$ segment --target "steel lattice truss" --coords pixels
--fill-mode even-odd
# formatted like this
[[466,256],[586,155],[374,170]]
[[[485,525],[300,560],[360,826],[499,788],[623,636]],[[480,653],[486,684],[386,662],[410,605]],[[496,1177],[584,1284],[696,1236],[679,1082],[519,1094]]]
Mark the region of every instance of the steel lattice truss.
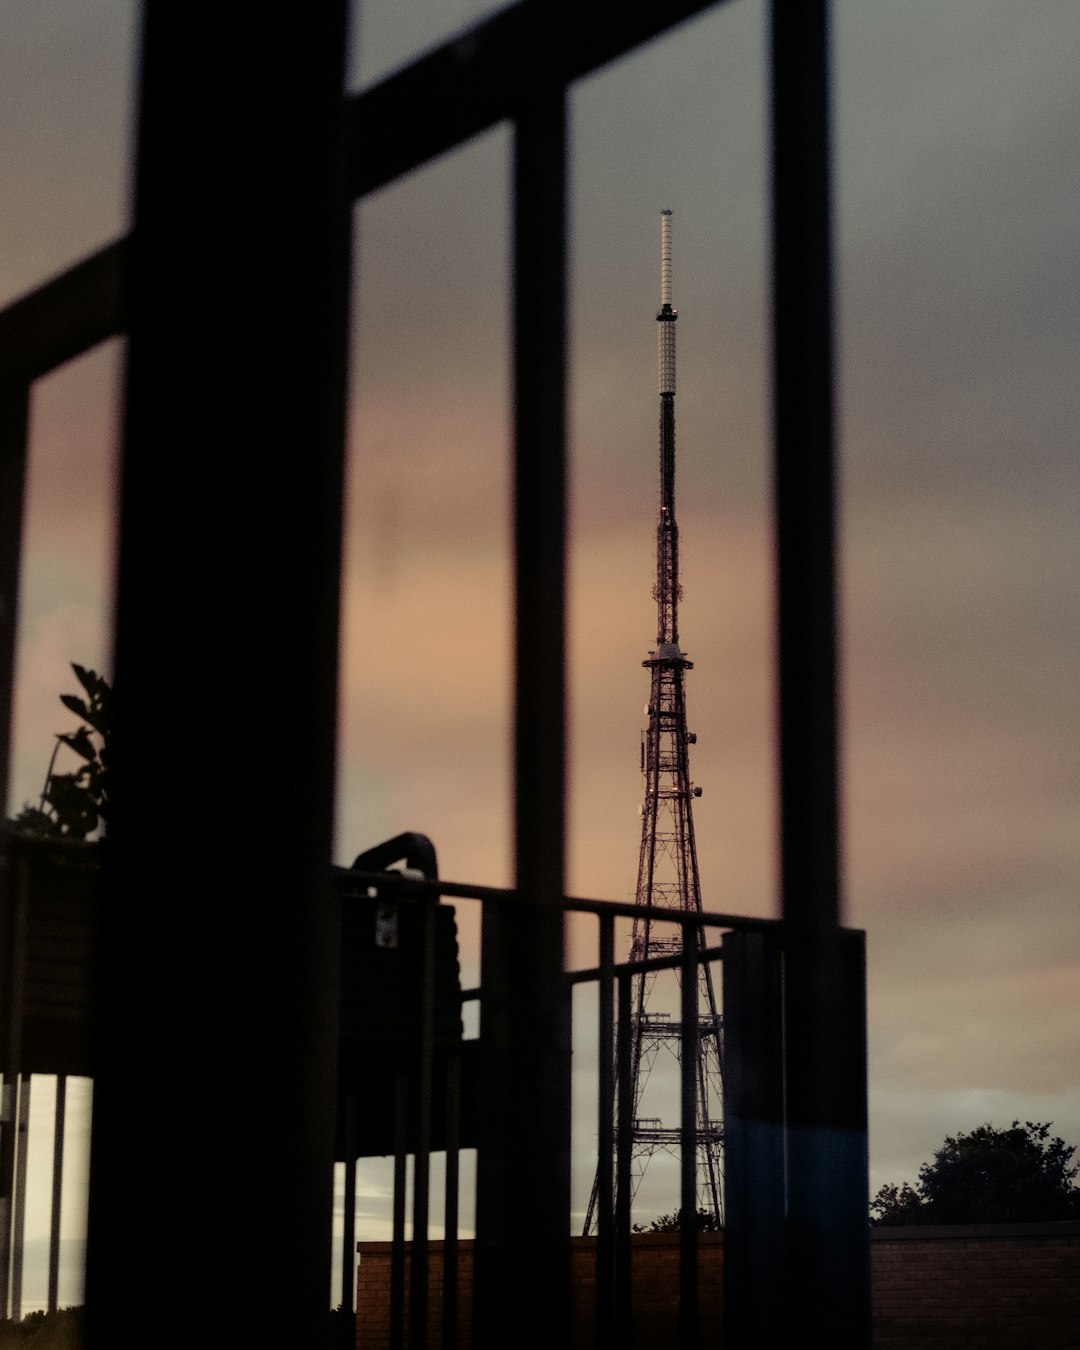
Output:
[[[645,909],[633,922],[630,957],[633,962],[677,954],[683,946],[679,928],[656,919],[650,911],[659,908],[701,913],[702,901],[692,810],[693,799],[701,794],[690,778],[689,747],[696,739],[687,729],[684,677],[693,664],[680,650],[678,626],[679,580],[678,529],[675,514],[675,311],[671,302],[671,216],[667,211],[661,215],[661,308],[658,314],[660,385],[660,502],[657,529],[657,578],[654,590],[658,614],[657,645],[643,664],[652,674],[641,753],[644,793],[636,902]],[[631,1018],[632,1189],[635,1194],[650,1158],[658,1151],[679,1152],[680,1125],[655,1113],[661,1106],[648,1091],[649,1076],[662,1050],[681,1055],[682,1023],[658,1007],[657,973],[635,975]],[[722,1219],[721,1175],[722,1133],[722,1026],[710,966],[703,962],[698,965],[698,1024],[695,1116],[699,1207],[709,1212],[718,1227]],[[584,1232],[593,1232],[597,1219],[597,1188],[594,1184]],[[704,931],[697,929],[697,941],[704,947]]]

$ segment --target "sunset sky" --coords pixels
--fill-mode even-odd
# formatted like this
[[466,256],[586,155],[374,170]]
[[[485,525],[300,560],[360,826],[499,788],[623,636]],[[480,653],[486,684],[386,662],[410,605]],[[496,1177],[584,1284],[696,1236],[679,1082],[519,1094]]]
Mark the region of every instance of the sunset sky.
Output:
[[[843,847],[847,922],[868,930],[872,1186],[913,1177],[946,1133],[1014,1119],[1054,1121],[1054,1132],[1080,1146],[1080,680],[1080,392],[1080,79],[1080,6],[1073,0],[835,0],[834,133],[842,607]],[[763,916],[776,913],[769,416],[765,4],[736,0],[574,88],[572,102],[570,893],[623,900],[632,897],[638,850],[638,739],[656,618],[651,597],[656,492],[655,324],[659,210],[673,210],[679,349],[677,497],[683,560],[682,644],[696,664],[687,681],[704,905]],[[432,836],[446,878],[510,883],[511,574],[509,560],[508,131],[498,129],[368,201],[358,210],[336,862],[406,828]],[[13,299],[127,229],[135,7],[129,0],[11,0],[0,57],[4,207],[0,223],[0,304]],[[112,455],[122,347],[115,343],[41,382],[35,393],[12,806],[37,795],[71,684],[68,661],[107,669]],[[355,25],[350,87],[360,90],[489,10],[460,0],[371,0]],[[223,785],[207,785],[206,819],[221,811]],[[244,725],[237,725],[237,778],[245,765]],[[589,959],[577,929],[570,959]],[[252,652],[253,673],[274,653]]]

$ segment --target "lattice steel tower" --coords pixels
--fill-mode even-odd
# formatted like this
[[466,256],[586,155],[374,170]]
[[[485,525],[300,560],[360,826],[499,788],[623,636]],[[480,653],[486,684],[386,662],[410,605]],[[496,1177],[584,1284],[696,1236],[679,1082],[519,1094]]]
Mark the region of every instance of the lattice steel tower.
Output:
[[[661,304],[659,312],[660,498],[657,531],[657,576],[654,591],[658,613],[656,647],[642,664],[652,673],[646,727],[642,735],[641,764],[645,788],[636,896],[638,905],[701,912],[702,904],[691,802],[702,794],[689,777],[689,747],[697,738],[687,730],[684,677],[692,665],[679,646],[678,605],[681,594],[675,499],[675,323],[678,315],[672,304],[671,212],[661,213]],[[645,1087],[657,1056],[664,1048],[680,1055],[680,1022],[658,1006],[657,974],[635,976],[631,1020],[632,1189],[635,1193],[650,1158],[659,1151],[678,1153],[681,1132],[655,1111]],[[722,1142],[721,1021],[709,966],[699,965],[699,1030],[696,1083],[698,1205],[722,1222],[721,1163]],[[634,961],[680,953],[683,943],[673,927],[642,915],[633,922],[630,957]],[[595,1230],[597,1188],[594,1184],[584,1232]]]

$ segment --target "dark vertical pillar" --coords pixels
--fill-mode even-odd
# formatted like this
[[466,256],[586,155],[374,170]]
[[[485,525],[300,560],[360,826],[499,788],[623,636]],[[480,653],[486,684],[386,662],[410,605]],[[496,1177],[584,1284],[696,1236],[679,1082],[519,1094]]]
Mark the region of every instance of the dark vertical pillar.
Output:
[[[257,561],[254,574],[260,654],[247,652],[244,666],[256,683],[258,810],[253,836],[260,891],[253,897],[256,926],[247,1110],[267,1177],[282,1176],[257,1198],[274,1239],[260,1255],[261,1288],[281,1290],[284,1307],[268,1311],[275,1343],[312,1343],[325,1318],[330,1261],[339,987],[339,900],[330,885],[335,767],[344,445],[350,275],[351,204],[345,188],[344,79],[346,40],[347,0],[312,5],[295,0],[283,9],[262,9],[266,179],[259,199],[265,249],[260,277],[260,436],[249,445],[256,495]],[[282,1078],[281,1114],[267,1131],[268,1086],[276,1075]]]
[[32,1075],[27,1072],[16,1079],[17,1104],[16,1123],[16,1160],[12,1204],[10,1295],[11,1318],[15,1323],[22,1319],[22,1286],[26,1220],[26,1191]]
[[632,1007],[633,988],[629,974],[621,974],[618,978],[617,1026],[616,1033],[617,1061],[616,1070],[617,1092],[616,1151],[615,1254],[615,1298],[616,1302],[615,1343],[620,1348],[630,1346],[633,1320],[632,1286],[631,1212],[633,1103],[633,1089],[631,1065]]
[[504,1347],[509,1327],[522,1344],[550,1346],[568,1344],[570,994],[563,976],[564,811],[565,705],[565,229],[565,97],[542,51],[537,51],[516,123],[514,186],[515,508],[516,590],[515,768],[515,858],[517,897],[513,904],[484,907],[481,1033],[486,1098],[478,1161],[476,1327],[481,1347]]
[[0,384],[0,816],[7,817],[11,747],[14,676],[19,590],[19,570],[21,554],[29,392],[24,384]]
[[[130,322],[123,435],[114,665],[117,703],[113,795],[101,937],[102,982],[92,1144],[87,1289],[90,1345],[112,1344],[118,1325],[154,1326],[159,1345],[186,1344],[222,1280],[231,1289],[217,1334],[235,1344],[313,1344],[326,1328],[329,1291],[337,999],[331,852],[349,212],[340,174],[345,3],[248,8],[236,39],[192,8],[151,1],[145,6],[130,273]],[[198,1263],[184,1317],[161,1318],[162,1276],[179,1251]],[[153,1212],[165,1184],[170,1201],[166,1217]]]
[[[344,1164],[343,1229],[341,1264],[341,1307],[343,1319],[348,1318],[348,1326],[343,1325],[339,1328],[340,1344],[344,1347],[352,1347],[355,1341],[356,1276],[356,1160],[350,1150]],[[350,1117],[343,1136],[351,1144],[354,1138],[355,1124]],[[346,1114],[351,1117],[351,1113],[346,1107]]]
[[446,1141],[442,1316],[442,1350],[459,1350],[459,1239],[460,1137],[462,1087],[462,1053],[458,1048],[449,1053],[447,1066]]
[[21,1143],[18,1126],[18,1106],[20,1086],[22,1079],[23,1023],[26,977],[30,863],[28,858],[10,850],[0,860],[0,1045],[3,1056],[3,1083],[0,1089],[0,1316],[11,1316],[11,1294],[14,1268],[22,1255],[16,1251],[17,1171]]
[[596,1339],[598,1347],[603,1347],[615,1325],[614,1245],[615,1241],[614,1200],[615,1162],[615,1005],[614,949],[615,925],[613,916],[603,915],[599,917],[598,1042],[598,1119],[597,1138],[598,1158],[595,1188],[596,1204]]
[[[11,751],[12,721],[27,434],[29,391],[23,383],[0,383],[0,816],[7,817]],[[19,866],[13,856],[0,857],[0,1050],[3,1054],[3,1086],[0,1101],[0,1315],[7,1316],[11,1259],[11,1207],[13,1202],[16,1133],[15,1094],[20,1066],[21,1032],[22,934],[25,928]]]
[[680,982],[681,1031],[680,1052],[680,1147],[681,1199],[679,1293],[679,1344],[682,1350],[691,1350],[698,1342],[697,1134],[696,1113],[700,1067],[699,1044],[697,934],[683,924],[680,930],[681,952]]
[[410,1346],[418,1350],[427,1345],[430,1254],[429,1250],[430,1164],[432,1134],[434,1047],[435,956],[435,910],[438,897],[425,897],[421,907],[421,924],[420,987],[415,998],[420,1012],[419,1042],[415,1057],[415,1118],[412,1186],[413,1191],[412,1238],[410,1248],[410,1296],[409,1300]]
[[405,1343],[406,1296],[405,1292],[406,1258],[405,1218],[406,1214],[409,1116],[411,1108],[411,1097],[408,1071],[402,1070],[397,1074],[395,1087],[394,1142],[395,1146],[392,1199],[392,1249],[391,1253],[389,1334],[390,1350],[403,1350]]
[[775,505],[777,521],[782,854],[785,919],[805,927],[831,929],[841,921],[837,855],[837,792],[835,492],[826,4],[821,0],[797,4],[774,0],[772,37],[773,141],[773,237]]
[[791,1332],[801,1344],[836,1347],[869,1345],[865,1063],[840,1048],[851,1045],[850,1023],[861,1015],[861,1001],[851,997],[839,929],[842,914],[838,866],[835,508],[828,46],[827,0],[774,0],[772,7],[773,227],[775,480],[778,553],[779,693],[783,915],[789,927],[786,973],[788,1160],[788,1236],[797,1258],[789,1262],[787,1303],[797,1321]]
[[761,932],[739,931],[726,933],[723,938],[724,1112],[724,1180],[725,1184],[724,1291],[725,1344],[752,1347],[756,1350],[780,1350],[785,1344],[782,1304],[775,1295],[784,1265],[784,1117],[781,955],[778,937]]
[[63,1169],[66,1108],[66,1075],[57,1075],[54,1117],[54,1142],[51,1187],[51,1197],[47,1310],[53,1313],[58,1307],[58,1290],[60,1254],[60,1229],[62,1210]]

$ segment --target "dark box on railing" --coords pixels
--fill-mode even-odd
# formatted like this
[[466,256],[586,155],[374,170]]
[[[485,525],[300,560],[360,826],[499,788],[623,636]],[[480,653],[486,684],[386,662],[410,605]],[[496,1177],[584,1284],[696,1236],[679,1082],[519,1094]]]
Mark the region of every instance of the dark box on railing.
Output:
[[[343,1118],[339,1125],[339,1157],[392,1154],[402,1128],[410,1151],[416,1146],[421,1064],[421,1022],[425,996],[430,997],[433,1033],[431,1147],[437,1150],[445,1147],[448,1115],[455,1112],[462,1146],[468,1147],[475,1132],[470,1105],[475,1099],[475,1042],[462,1042],[461,993],[456,917],[452,907],[405,894],[395,894],[392,881],[375,896],[357,893],[351,880],[342,880],[339,1081]],[[424,931],[430,915],[432,944],[430,985],[424,980]],[[402,1079],[407,1093],[404,1118],[398,1119]]]
[[93,1076],[91,1024],[95,942],[100,891],[100,844],[25,836],[10,832],[0,848],[0,1012],[3,1022],[3,1052],[15,1061],[4,1066],[6,1072]]

